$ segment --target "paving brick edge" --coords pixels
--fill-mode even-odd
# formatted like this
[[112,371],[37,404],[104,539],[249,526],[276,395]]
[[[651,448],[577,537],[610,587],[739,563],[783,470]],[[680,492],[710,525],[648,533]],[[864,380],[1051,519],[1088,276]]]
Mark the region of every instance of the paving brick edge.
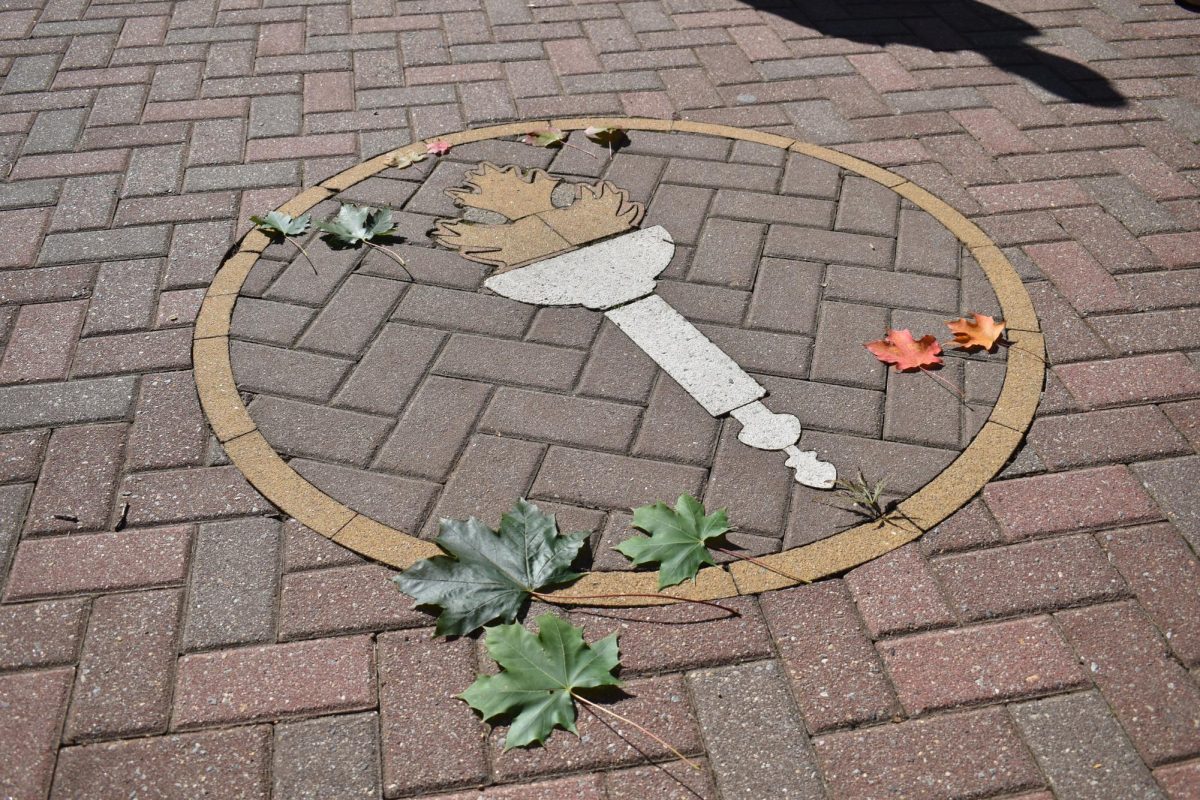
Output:
[[[1041,395],[1045,369],[1045,345],[1030,297],[1015,269],[994,242],[975,224],[939,198],[900,175],[848,154],[775,134],[705,122],[617,117],[587,117],[529,121],[470,129],[433,138],[455,145],[521,134],[550,124],[564,131],[613,126],[632,131],[684,132],[752,142],[794,151],[833,164],[881,184],[931,214],[965,245],[987,276],[998,298],[1012,341],[1002,391],[985,425],[954,461],[883,520],[862,524],[819,541],[757,559],[760,563],[799,579],[794,581],[759,565],[741,561],[701,570],[694,583],[657,591],[657,572],[592,572],[550,597],[564,604],[622,606],[668,604],[679,598],[712,600],[782,588],[844,572],[914,540],[966,504],[1004,467],[1030,427]],[[270,240],[262,232],[250,231],[220,267],[206,292],[196,323],[193,345],[193,365],[200,402],[210,425],[232,462],[255,488],[281,510],[317,532],[362,555],[398,569],[441,552],[436,545],[383,524],[346,506],[307,481],[288,465],[257,430],[235,384],[229,350],[230,321],[240,288]],[[277,209],[294,217],[387,168],[396,156],[424,154],[428,140],[416,142],[364,161],[296,195]],[[597,594],[660,596],[659,601],[643,596],[584,601],[577,597]]]

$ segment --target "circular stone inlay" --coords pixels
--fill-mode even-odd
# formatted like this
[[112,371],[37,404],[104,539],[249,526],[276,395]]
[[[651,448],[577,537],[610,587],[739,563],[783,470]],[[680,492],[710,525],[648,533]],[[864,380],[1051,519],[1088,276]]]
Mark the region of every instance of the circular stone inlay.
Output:
[[[711,509],[725,505],[737,530],[728,537],[760,563],[737,561],[702,570],[697,580],[665,591],[661,597],[719,598],[793,585],[844,571],[913,540],[968,502],[1007,463],[1033,418],[1044,378],[1044,348],[1032,304],[1011,264],[981,230],[948,205],[899,175],[842,153],[772,134],[688,121],[589,118],[551,121],[575,146],[554,150],[521,144],[511,138],[548,124],[544,120],[470,130],[439,137],[453,146],[449,153],[394,170],[393,159],[426,152],[425,141],[373,158],[298,194],[279,210],[325,218],[343,201],[394,209],[405,267],[372,248],[333,249],[315,237],[306,243],[318,273],[290,246],[252,231],[222,265],[208,290],[195,328],[195,372],[203,407],[229,458],[262,494],[298,521],[354,551],[400,569],[435,553],[436,520],[476,515],[493,525],[519,495],[557,514],[562,529],[593,531],[591,572],[555,596],[568,604],[646,605],[653,599],[573,600],[576,595],[656,593],[657,573],[631,570],[611,548],[631,534],[629,508],[692,492]],[[739,422],[710,415],[601,312],[578,307],[542,307],[507,299],[482,287],[494,267],[438,243],[434,225],[463,218],[480,225],[506,221],[492,211],[462,208],[447,193],[485,163],[519,168],[508,174],[560,181],[536,231],[504,239],[505,253],[550,252],[544,240],[580,223],[574,204],[616,197],[599,186],[606,181],[636,207],[613,205],[625,228],[663,226],[675,250],[654,291],[768,390],[767,407],[800,418],[800,447],[835,465],[841,477],[884,478],[894,510],[882,520],[863,523],[832,505],[833,495],[797,484],[781,452],[753,449],[738,441]],[[939,375],[966,399],[928,375],[888,371],[861,346],[893,327],[945,337],[944,322],[973,311],[1005,318],[1012,345],[993,354],[949,350]],[[613,155],[581,135],[587,126],[624,128],[630,141]],[[567,244],[576,246],[613,233],[595,218],[598,233]]]

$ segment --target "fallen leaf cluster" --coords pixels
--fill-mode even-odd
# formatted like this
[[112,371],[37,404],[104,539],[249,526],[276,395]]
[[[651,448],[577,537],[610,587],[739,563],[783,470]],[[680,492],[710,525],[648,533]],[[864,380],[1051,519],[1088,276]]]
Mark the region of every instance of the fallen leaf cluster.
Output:
[[[893,366],[900,371],[925,370],[943,365],[941,343],[932,335],[925,335],[916,340],[909,329],[888,329],[883,339],[868,342],[863,345],[880,361]],[[953,335],[953,343],[956,348],[966,351],[984,350],[994,352],[1005,330],[1004,321],[983,314],[973,313],[970,320],[965,317],[945,323]]]
[[[595,158],[595,154],[582,148],[575,147],[569,140],[569,134],[550,125],[545,128],[531,130],[522,136],[521,141],[526,144],[541,147],[573,147]],[[611,158],[614,148],[624,144],[627,140],[626,130],[613,126],[591,126],[582,131],[587,139],[607,147]]]
[[[542,744],[556,726],[576,733],[576,700],[593,710],[622,719],[657,740],[657,736],[579,694],[589,689],[620,685],[614,674],[620,663],[615,634],[588,646],[583,640],[583,629],[550,614],[539,617],[536,637],[520,623],[531,599],[545,597],[541,591],[569,584],[581,576],[570,568],[588,538],[585,532],[559,534],[555,517],[522,498],[503,517],[496,531],[475,517],[462,521],[442,518],[436,543],[443,553],[418,562],[393,579],[401,591],[414,598],[415,607],[438,611],[434,635],[463,636],[484,628],[487,651],[501,668],[497,675],[482,675],[460,696],[487,721],[507,720],[511,722],[504,748]],[[661,502],[634,510],[633,525],[651,535],[631,537],[616,548],[636,564],[659,563],[659,588],[695,578],[700,565],[715,563],[708,547],[730,529],[724,508],[709,515],[695,498],[683,494],[673,510]]]

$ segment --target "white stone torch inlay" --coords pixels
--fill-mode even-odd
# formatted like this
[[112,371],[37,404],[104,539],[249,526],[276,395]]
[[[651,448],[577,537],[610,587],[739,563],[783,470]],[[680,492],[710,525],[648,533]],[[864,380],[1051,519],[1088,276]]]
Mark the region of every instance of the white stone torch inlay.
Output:
[[760,400],[767,391],[688,321],[654,293],[656,278],[669,264],[675,249],[669,233],[660,225],[622,235],[490,277],[484,286],[510,299],[531,304],[549,306],[578,305],[603,312],[712,416],[732,415],[742,426],[738,439],[756,449],[784,451],[788,456],[785,464],[795,470],[795,479],[804,485],[823,489],[832,488],[836,479],[836,467],[817,458],[814,451],[800,451],[796,446],[802,427],[794,415],[773,413]]

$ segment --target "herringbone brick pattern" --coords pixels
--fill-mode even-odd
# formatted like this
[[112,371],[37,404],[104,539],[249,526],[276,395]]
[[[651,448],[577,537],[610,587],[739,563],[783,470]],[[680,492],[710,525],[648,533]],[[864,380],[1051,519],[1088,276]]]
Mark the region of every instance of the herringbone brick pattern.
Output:
[[[535,307],[479,291],[479,271],[460,258],[449,258],[424,234],[405,243],[409,260],[425,279],[412,283],[378,252],[338,253],[314,235],[304,247],[320,265],[316,272],[286,244],[267,253],[292,259],[268,285],[253,286],[232,327],[235,378],[262,433],[311,481],[352,507],[406,530],[433,535],[439,519],[475,514],[496,525],[508,495],[551,503],[567,523],[596,533],[593,551],[608,551],[629,528],[608,515],[689,491],[731,511],[746,546],[759,553],[826,536],[853,522],[853,516],[814,501],[819,493],[797,487],[779,454],[752,450],[736,440],[737,423],[714,420],[599,313]],[[429,230],[438,217],[461,214],[440,189],[460,183],[478,161],[502,159],[576,180],[634,178],[631,198],[648,206],[646,224],[665,224],[680,246],[657,291],[770,389],[773,409],[798,415],[807,432],[801,442],[851,476],[858,470],[885,479],[892,494],[908,494],[933,478],[975,434],[998,395],[1005,354],[947,355],[943,386],[925,376],[890,374],[860,346],[892,326],[937,332],[945,320],[974,310],[999,315],[995,296],[978,266],[932,217],[875,183],[841,175],[834,165],[771,148],[694,135],[641,132],[613,157],[578,134],[570,147],[555,152],[505,141],[466,145],[415,174],[389,172],[345,193],[351,199],[390,207],[414,229]],[[609,526],[623,533],[600,541]],[[953,392],[971,393],[965,406]]]
[[[1198,17],[1175,3],[1122,0],[780,1],[266,0],[5,0],[0,18],[0,424],[0,796],[22,798],[228,797],[745,798],[1194,798],[1200,779],[1199,345],[1195,319],[1200,300],[1200,95],[1196,88]],[[189,336],[203,290],[247,219],[352,164],[410,140],[477,124],[575,113],[683,117],[783,132],[889,166],[971,216],[1004,250],[1026,281],[1046,331],[1051,369],[1037,424],[1000,481],[922,540],[836,580],[731,602],[737,618],[683,608],[571,614],[592,636],[621,631],[629,696],[615,705],[701,760],[702,772],[686,769],[636,732],[581,717],[582,741],[557,733],[546,751],[508,753],[455,698],[483,662],[476,642],[430,642],[427,616],[411,611],[380,568],[284,519],[251,489],[208,436],[190,375]],[[604,544],[628,530],[627,505],[691,489],[746,513],[745,547],[799,544],[839,523],[793,518],[801,500],[735,481],[751,457],[595,314],[522,308],[476,292],[484,272],[424,239],[431,218],[453,212],[442,193],[484,147],[358,185],[342,198],[397,206],[411,276],[378,254],[320,250],[317,280],[279,246],[257,266],[236,311],[238,377],[265,429],[306,476],[383,521],[427,533],[433,515],[496,509],[528,490]],[[603,174],[632,192],[681,244],[662,294],[756,373],[789,410],[825,409],[807,424],[811,445],[869,467],[891,450],[951,455],[964,441],[910,416],[917,404],[945,402],[925,380],[897,394],[857,349],[859,330],[900,323],[918,328],[982,302],[960,253],[926,215],[822,164],[718,140],[643,136],[612,161],[496,143],[486,155],[501,164],[527,159],[578,179]],[[961,377],[969,399],[986,404],[995,384],[987,360],[966,360]],[[891,477],[920,483],[920,459],[911,467]],[[793,303],[758,290],[782,284]]]

